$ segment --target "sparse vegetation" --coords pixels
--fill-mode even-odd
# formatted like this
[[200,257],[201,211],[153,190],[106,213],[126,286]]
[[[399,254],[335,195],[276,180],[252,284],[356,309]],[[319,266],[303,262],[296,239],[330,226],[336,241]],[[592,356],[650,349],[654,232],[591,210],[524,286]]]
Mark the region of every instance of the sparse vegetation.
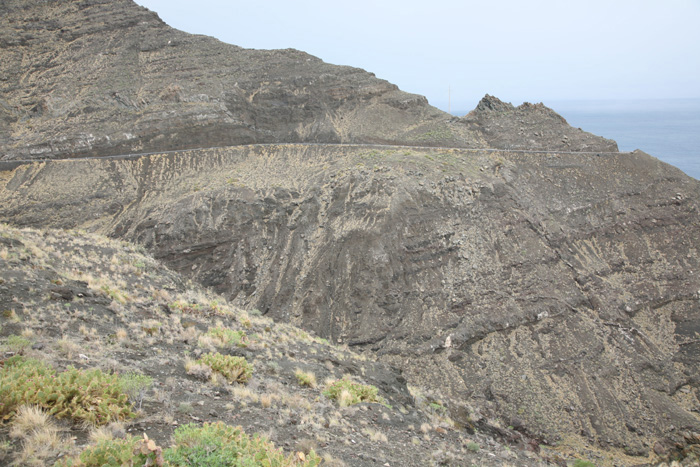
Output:
[[474,453],[478,452],[480,450],[480,446],[478,443],[474,442],[468,442],[466,446],[468,450]]
[[174,447],[166,450],[164,454],[165,460],[174,467],[199,465],[216,466],[264,466],[277,467],[298,466],[313,467],[320,464],[321,460],[312,450],[308,455],[301,453],[287,456],[264,437],[257,435],[250,437],[239,427],[233,427],[217,421],[217,423],[206,423],[202,426],[190,424],[178,428],[173,435]]
[[73,457],[58,461],[53,467],[90,467],[113,466],[164,466],[162,449],[144,435],[143,439],[128,436],[124,439],[114,439],[108,438],[99,440],[96,444],[87,448],[77,457]]
[[333,382],[327,386],[323,393],[327,397],[335,400],[342,406],[347,406],[363,402],[377,402],[381,404],[382,400],[378,395],[378,389],[374,386],[357,383],[352,381],[348,378],[343,378]]
[[5,340],[3,347],[4,351],[12,353],[22,353],[31,346],[31,341],[23,336],[13,335],[9,335]]
[[235,357],[211,352],[203,355],[199,360],[192,363],[199,365],[207,367],[212,371],[220,374],[230,383],[236,382],[241,383],[246,383],[252,375],[253,369],[251,365],[242,357]]
[[[372,360],[288,324],[273,321],[257,312],[239,309],[207,291],[185,283],[150,258],[142,257],[132,245],[78,232],[21,232],[6,228],[34,250],[46,252],[11,264],[12,273],[32,275],[31,287],[13,283],[12,275],[3,286],[22,291],[14,303],[3,306],[8,316],[0,315],[0,405],[0,464],[39,466],[51,465],[59,458],[58,466],[149,465],[168,465],[165,452],[199,456],[214,444],[227,451],[227,435],[238,423],[247,427],[266,419],[265,439],[250,432],[240,441],[263,447],[247,465],[318,465],[319,459],[312,450],[323,449],[324,466],[352,465],[349,452],[371,452],[390,440],[423,452],[435,439],[442,422],[437,419],[420,438],[397,429],[394,421],[380,426],[378,420],[394,420],[392,412],[384,407],[353,406],[359,402],[383,402],[376,387],[357,383]],[[217,419],[224,423],[186,446],[171,437],[174,431],[193,420],[200,426]],[[432,421],[440,407],[427,407],[433,396],[418,407],[398,408],[405,414],[416,409],[424,420]],[[71,299],[47,292],[58,287],[75,291]],[[122,303],[102,289],[104,285],[128,298]],[[269,440],[287,445],[291,452],[276,449]],[[223,441],[215,441],[214,431],[225,433]],[[295,442],[286,443],[292,433],[299,433]],[[264,370],[253,378],[253,365]],[[211,451],[212,462],[224,461]],[[87,449],[75,446],[89,441]],[[63,431],[73,424],[71,434]],[[340,380],[343,370],[349,375]],[[318,385],[328,398],[321,396]],[[41,361],[30,358],[41,355]]]
[[135,373],[128,373],[119,377],[119,385],[122,392],[126,394],[134,406],[138,405],[138,409],[141,410],[142,404],[145,396],[153,384],[153,379],[146,375]]
[[316,379],[315,375],[311,372],[305,371],[300,370],[302,369],[295,369],[295,376],[297,380],[300,385],[310,387],[312,388],[316,386]]
[[245,331],[239,330],[238,331],[217,326],[208,330],[205,336],[211,337],[216,345],[219,347],[228,347],[230,346],[247,347],[247,339]]
[[126,419],[133,416],[125,394],[119,390],[118,376],[106,374],[97,369],[81,370],[71,367],[57,375],[54,369],[37,360],[14,356],[4,361],[0,373],[0,416],[4,421],[12,418],[19,407],[25,404],[35,404],[47,409],[49,413],[59,418],[63,417],[93,425],[105,424],[112,420]]

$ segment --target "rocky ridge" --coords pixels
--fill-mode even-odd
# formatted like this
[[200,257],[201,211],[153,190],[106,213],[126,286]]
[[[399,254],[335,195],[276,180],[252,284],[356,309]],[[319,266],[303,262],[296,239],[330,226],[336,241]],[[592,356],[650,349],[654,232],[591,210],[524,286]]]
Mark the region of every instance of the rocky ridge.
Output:
[[[48,2],[33,0],[8,0],[0,6],[0,134],[0,159],[7,160],[97,156],[243,144],[289,142],[333,143],[383,143],[427,146],[502,147],[494,134],[510,117],[498,120],[479,112],[480,118],[459,120],[429,105],[425,97],[407,93],[361,69],[332,65],[298,50],[248,50],[204,36],[195,36],[170,28],[154,13],[128,0],[63,0]],[[527,136],[520,144],[508,140],[508,146],[546,148],[566,126],[538,107],[520,109],[527,114]],[[551,149],[607,151],[616,149],[614,142],[572,129],[569,144],[556,143]]]
[[118,154],[268,142],[409,142],[413,140],[428,144],[441,141],[456,145],[481,146],[481,142],[462,127],[449,122],[451,116],[428,105],[426,98],[402,92],[394,85],[360,69],[329,64],[298,50],[251,50],[223,43],[210,37],[190,35],[167,26],[156,14],[128,0],[44,1],[11,0],[0,6],[0,77],[0,156],[4,159],[29,159]]
[[515,150],[533,150],[597,152],[618,152],[618,147],[614,141],[592,135],[579,129],[569,126],[565,119],[551,109],[540,103],[536,104],[525,103],[517,107],[509,103],[504,103],[494,96],[486,95],[472,112],[461,118],[460,122],[472,131],[481,135],[486,142],[488,147]]

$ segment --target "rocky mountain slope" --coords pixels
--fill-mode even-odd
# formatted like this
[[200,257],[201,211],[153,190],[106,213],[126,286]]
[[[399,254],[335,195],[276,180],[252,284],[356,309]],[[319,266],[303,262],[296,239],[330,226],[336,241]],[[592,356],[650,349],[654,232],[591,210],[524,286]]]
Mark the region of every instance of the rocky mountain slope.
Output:
[[[329,65],[298,51],[251,51],[171,29],[150,12],[126,0],[45,2],[12,0],[1,5],[0,155],[4,160],[45,159],[31,164],[7,163],[0,170],[0,221],[20,226],[82,229],[136,242],[175,271],[225,296],[233,305],[302,328],[401,370],[408,383],[435,393],[460,431],[448,444],[470,435],[476,418],[485,421],[480,428],[519,446],[553,446],[561,456],[584,456],[599,465],[640,465],[673,458],[697,459],[699,442],[700,281],[698,267],[700,182],[642,152],[618,153],[615,143],[569,127],[560,116],[540,104],[514,107],[487,95],[470,115],[458,120],[362,70]],[[176,152],[106,159],[51,161],[47,159],[167,150]]]
[[315,57],[296,50],[247,50],[207,37],[190,35],[166,26],[157,15],[127,0],[73,1],[44,1],[10,0],[0,5],[0,97],[0,157],[6,159],[49,158],[82,155],[100,155],[265,142],[350,142],[357,141],[390,142],[418,140],[426,144],[444,139],[452,144],[481,145],[475,136],[449,121],[451,116],[428,105],[426,98],[402,92],[396,86],[357,68],[329,65]]
[[697,388],[699,297],[698,259],[698,182],[641,152],[602,156],[574,154],[531,154],[462,150],[451,151],[329,146],[275,145],[182,152],[130,160],[66,161],[27,165],[3,174],[1,219],[22,225],[85,229],[139,242],[170,267],[219,292],[244,309],[260,309],[264,315],[311,330],[333,342],[376,353],[382,361],[403,369],[407,378],[444,394],[456,413],[468,405],[539,442],[573,447],[586,445],[612,452],[615,459],[672,454],[687,432],[699,432]]
[[494,96],[486,95],[474,110],[459,120],[471,131],[478,134],[485,140],[488,147],[515,150],[535,150],[597,152],[618,152],[618,147],[614,141],[592,135],[581,130],[569,126],[565,119],[552,110],[541,104],[524,103],[516,108],[509,103],[504,103]]
[[[232,426],[242,426],[248,434],[261,433],[298,461],[315,450],[328,466],[412,466],[439,465],[446,461],[461,465],[501,465],[505,462],[531,466],[546,465],[533,451],[512,451],[483,432],[466,434],[450,419],[445,407],[424,388],[406,386],[406,381],[396,370],[296,328],[231,306],[222,298],[191,284],[130,244],[80,232],[19,230],[0,225],[0,324],[1,416],[6,414],[8,376],[1,371],[13,356],[46,362],[60,373],[73,366],[81,370],[147,377],[142,393],[127,391],[137,417],[103,427],[100,436],[142,438],[144,434],[164,449],[171,444],[171,435],[180,425],[224,422]],[[0,463],[4,465],[45,466],[93,446],[96,430],[64,418],[55,421],[53,443],[29,429],[19,430],[17,417],[0,425]],[[192,366],[191,361],[209,353],[245,358],[252,366],[252,375],[246,383],[232,383]],[[382,403],[365,402],[345,406],[324,395],[328,382],[344,378],[378,388]],[[482,431],[491,429],[486,420],[473,414]],[[235,336],[230,342],[222,341],[221,336]]]
[[[424,97],[402,92],[396,86],[360,69],[327,64],[315,57],[296,50],[252,50],[226,44],[210,37],[190,35],[167,26],[153,13],[127,0],[54,1],[6,0],[0,7],[0,159],[33,159],[120,154],[255,143],[298,142],[345,143],[359,142],[474,147],[492,147],[490,128],[466,124],[429,105]],[[610,150],[610,142],[578,131],[595,151]],[[546,141],[561,125],[544,135],[528,135],[528,145],[531,139]]]

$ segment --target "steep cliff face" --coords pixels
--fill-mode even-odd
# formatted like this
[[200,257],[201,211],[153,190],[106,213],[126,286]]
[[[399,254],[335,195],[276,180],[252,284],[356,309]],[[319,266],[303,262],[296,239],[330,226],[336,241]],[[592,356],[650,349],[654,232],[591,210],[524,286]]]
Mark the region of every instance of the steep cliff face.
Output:
[[700,320],[698,182],[641,152],[605,155],[537,154],[281,145],[200,151],[115,161],[54,162],[19,167],[3,183],[0,219],[18,224],[86,228],[142,243],[170,266],[221,292],[239,304],[313,330],[340,343],[377,352],[385,361],[404,369],[410,381],[420,381],[450,395],[456,415],[462,403],[542,440],[574,444],[574,439],[644,457],[655,445],[663,453],[686,430],[699,430],[697,324]]
[[51,1],[8,0],[0,5],[0,157],[4,159],[27,159],[101,155],[266,142],[412,142],[430,144],[440,140],[452,145],[480,146],[480,142],[463,127],[449,123],[451,116],[428,105],[426,98],[402,92],[396,86],[357,68],[331,65],[297,50],[248,50],[207,37],[190,35],[166,26],[157,15],[127,0]]

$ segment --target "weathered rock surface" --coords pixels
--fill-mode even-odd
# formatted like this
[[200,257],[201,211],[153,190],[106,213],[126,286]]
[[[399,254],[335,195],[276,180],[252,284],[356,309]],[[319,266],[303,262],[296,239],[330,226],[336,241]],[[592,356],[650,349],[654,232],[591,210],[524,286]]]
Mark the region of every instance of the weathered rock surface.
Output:
[[50,162],[19,167],[2,181],[0,220],[22,225],[88,229],[140,242],[171,267],[228,296],[239,304],[315,331],[338,342],[377,352],[385,361],[404,369],[410,381],[421,381],[451,396],[454,411],[463,403],[543,441],[575,444],[579,441],[635,456],[647,456],[655,442],[700,429],[698,395],[700,310],[698,182],[641,152],[608,155],[499,153],[462,150],[441,151],[325,146],[281,145],[194,151],[128,160]]
[[[61,0],[49,2],[34,0],[7,0],[0,5],[0,157],[5,160],[97,156],[256,143],[299,142],[342,143],[368,142],[427,146],[504,147],[493,134],[500,129],[510,130],[513,111],[528,131],[515,132],[503,143],[512,148],[530,148],[534,139],[538,148],[577,150],[611,150],[615,143],[578,131],[570,131],[568,145],[558,141],[567,125],[553,112],[539,105],[486,113],[477,110],[476,120],[459,120],[431,106],[424,97],[403,92],[394,85],[361,69],[329,64],[298,50],[251,50],[223,43],[210,37],[189,35],[165,25],[156,14],[127,0]],[[536,128],[544,132],[542,137],[532,135]]]

